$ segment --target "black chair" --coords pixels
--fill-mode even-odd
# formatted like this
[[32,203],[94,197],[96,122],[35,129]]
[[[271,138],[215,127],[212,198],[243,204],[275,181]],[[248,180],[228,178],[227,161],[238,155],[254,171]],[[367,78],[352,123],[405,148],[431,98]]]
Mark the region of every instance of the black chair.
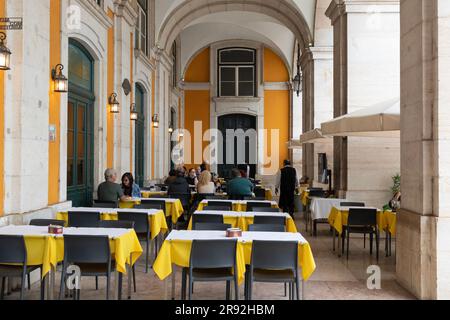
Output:
[[206,194],[208,195],[204,195],[204,199],[209,200],[217,200],[224,199],[225,196],[223,196],[212,194]]
[[257,212],[274,213],[280,213],[280,209],[279,208],[265,207],[253,207],[253,212]]
[[253,224],[249,225],[249,231],[252,232],[286,232],[286,228],[284,225],[278,224]]
[[168,199],[171,197],[168,195],[160,195],[156,194],[154,195],[150,195],[150,197],[148,199],[156,198],[161,199]]
[[194,231],[196,228],[196,224],[199,223],[211,223],[224,224],[224,220],[222,215],[218,215],[214,214],[215,215],[205,214],[194,214],[192,217],[192,224]]
[[220,206],[207,206],[203,208],[203,211],[219,211],[228,212],[232,210],[228,207]]
[[281,215],[279,216],[260,216],[258,215],[254,217],[254,224],[270,224],[286,226],[286,217]]
[[110,201],[104,201],[94,200],[93,203],[93,207],[98,208],[119,208],[119,202],[117,201],[108,202]]
[[173,193],[175,194],[171,194],[168,196],[172,199],[179,199],[185,209],[185,210],[189,210],[190,205],[192,196],[191,193]]
[[98,225],[101,219],[101,213],[99,212],[85,212],[69,211],[68,214],[68,226],[70,227],[81,228],[94,228],[98,227]]
[[265,199],[266,195],[266,190],[262,188],[255,188],[254,193],[257,198],[260,198]]
[[65,222],[64,220],[48,219],[34,219],[30,221],[29,225],[34,226],[41,226],[45,227],[46,226],[55,225],[63,227],[65,226]]
[[151,239],[151,228],[149,218],[147,213],[135,212],[118,212],[118,221],[130,221],[134,222],[134,229],[140,241],[145,241],[146,245],[145,272],[148,273],[149,263],[149,259]]
[[300,299],[299,289],[300,279],[298,268],[298,242],[272,241],[260,241],[254,240],[252,246],[252,252],[251,263],[246,280],[246,298],[252,300],[253,282],[274,283],[289,283],[290,288],[289,292],[289,296],[293,301],[294,295],[294,285],[296,288],[296,293],[297,299]]
[[[64,259],[62,268],[61,283],[59,298],[61,300],[64,292],[67,273],[67,268],[72,265],[78,266],[81,272],[79,281],[81,282],[81,277],[85,276],[90,277],[107,277],[106,299],[109,300],[110,284],[111,275],[115,268],[115,261],[113,261],[111,257],[109,236],[97,236],[75,235],[64,235]],[[79,300],[80,298],[80,289],[75,289],[74,299]]]
[[233,207],[233,203],[232,202],[222,201],[210,201],[208,200],[207,206],[212,207],[222,207],[229,208],[229,210],[227,211],[232,211]]
[[226,299],[229,300],[230,296],[231,281],[234,281],[236,300],[239,298],[238,279],[236,256],[237,239],[229,240],[194,240],[192,243],[189,268],[184,268],[182,275],[182,299],[186,300],[186,285],[187,275],[189,275],[188,299],[191,300],[192,289],[194,282],[198,281],[203,282],[207,282],[226,281]]
[[229,194],[228,197],[229,200],[233,200],[240,201],[245,200],[243,199],[247,196],[243,195]]
[[[112,220],[114,221],[100,221],[99,226],[100,228],[115,229],[134,229],[134,222],[132,221],[116,221]],[[134,291],[135,292],[137,291],[136,286],[135,269],[135,265],[132,266],[132,271]],[[98,277],[96,277],[96,288],[98,291]],[[131,296],[127,298],[131,299]]]
[[230,224],[216,223],[198,223],[198,222],[194,224],[194,230],[201,231],[226,231],[232,227]]
[[269,202],[256,202],[248,201],[247,204],[247,212],[250,212],[254,211],[254,208],[271,208],[272,206],[273,205]]
[[345,240],[347,240],[347,261],[349,257],[349,252],[350,234],[354,233],[359,234],[370,234],[370,253],[372,256],[373,250],[373,237],[375,234],[376,246],[376,257],[378,262],[379,256],[379,232],[377,222],[377,209],[355,209],[351,208],[349,211],[347,226],[343,226],[342,241],[342,253],[344,253]]
[[165,204],[164,207],[162,204],[158,203],[142,203],[138,205],[135,205],[134,209],[143,209],[152,210],[150,209],[159,210],[163,210],[163,212],[165,208]]
[[143,199],[142,199],[141,200],[141,204],[139,205],[144,207],[142,208],[147,208],[146,206],[151,209],[155,209],[151,206],[158,206],[157,209],[159,209],[163,210],[165,215],[166,215],[166,201],[164,200]]
[[[26,278],[30,279],[30,273],[35,270],[39,269],[42,266],[27,266],[27,251],[24,238],[23,236],[0,235],[0,276],[2,280],[0,291],[0,300],[4,300],[5,283],[7,278],[17,277],[21,279],[20,301],[24,299],[25,285]],[[41,276],[41,300],[44,300],[45,282]],[[30,281],[28,281],[28,285],[30,285]],[[9,265],[14,264],[16,265]]]
[[320,189],[312,189],[311,191],[310,189],[309,195],[310,199],[312,197],[321,198],[325,198],[326,196],[326,192],[324,190]]
[[244,200],[247,201],[264,201],[266,200],[265,197],[244,197]]
[[365,203],[359,202],[341,202],[340,205],[342,207],[365,207]]

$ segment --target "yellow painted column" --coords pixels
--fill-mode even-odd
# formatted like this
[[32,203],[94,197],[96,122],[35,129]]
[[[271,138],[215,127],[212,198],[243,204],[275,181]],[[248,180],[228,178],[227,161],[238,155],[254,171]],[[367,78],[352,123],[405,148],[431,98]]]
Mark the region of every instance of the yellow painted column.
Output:
[[[3,216],[4,212],[4,198],[5,194],[4,181],[4,142],[5,138],[4,133],[5,126],[4,119],[4,106],[5,98],[4,89],[5,83],[4,79],[5,75],[5,72],[0,72],[0,216]],[[4,17],[6,10],[6,0],[0,0],[0,17]]]
[[[115,59],[114,28],[114,24],[113,25],[108,31],[108,57],[107,76],[107,80],[108,100],[110,95],[114,92],[114,69]],[[114,114],[110,113],[110,107],[106,108],[107,116],[107,164],[108,168],[112,168],[114,165]],[[114,12],[110,9],[108,9],[108,16],[112,19],[114,23]]]
[[[55,126],[56,130],[56,141],[49,141],[49,153],[48,186],[48,203],[50,206],[59,202],[60,178],[60,111],[61,101],[60,97],[61,93],[54,92],[54,84],[52,79],[50,79],[49,90],[49,124]],[[49,54],[50,60],[49,73],[57,64],[61,63],[61,4],[60,0],[50,0],[50,50]]]

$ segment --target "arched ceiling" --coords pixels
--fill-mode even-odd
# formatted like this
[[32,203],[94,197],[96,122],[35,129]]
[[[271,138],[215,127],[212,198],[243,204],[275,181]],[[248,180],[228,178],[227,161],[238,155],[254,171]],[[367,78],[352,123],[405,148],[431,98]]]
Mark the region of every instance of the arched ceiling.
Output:
[[254,41],[263,43],[281,56],[286,63],[289,70],[292,63],[292,53],[294,49],[295,37],[291,31],[274,19],[258,13],[240,11],[236,12],[229,12],[213,13],[199,18],[191,22],[182,32],[180,36],[181,42],[181,58],[182,70],[185,70],[186,65],[193,55],[203,48],[214,42],[237,39]]

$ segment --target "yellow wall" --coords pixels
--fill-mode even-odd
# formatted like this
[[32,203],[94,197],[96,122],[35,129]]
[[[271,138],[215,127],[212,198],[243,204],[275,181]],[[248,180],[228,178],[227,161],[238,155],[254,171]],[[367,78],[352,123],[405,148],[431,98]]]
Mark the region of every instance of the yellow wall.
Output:
[[[55,84],[50,79],[49,92],[49,124],[56,126],[56,141],[52,142],[49,142],[49,160],[48,195],[48,204],[51,205],[59,202],[59,191],[60,183],[59,179],[60,175],[60,106],[61,102],[60,97],[61,93],[55,93],[53,89]],[[49,70],[52,70],[57,64],[61,63],[61,4],[59,0],[51,0],[50,3],[50,63]]]
[[[187,90],[185,93],[185,123],[184,127],[191,135],[192,142],[191,145],[191,161],[186,160],[186,166],[193,167],[196,165],[200,165],[202,163],[195,163],[194,152],[194,121],[201,121],[203,128],[203,135],[210,127],[210,90],[190,90],[192,91]],[[190,64],[186,72],[185,77],[186,82],[210,82],[210,49],[206,48],[202,52],[198,54]],[[203,150],[208,146],[208,142],[203,142]]]
[[[107,81],[108,99],[109,101],[109,96],[113,93],[114,89],[114,62],[115,58],[114,39],[114,26],[108,30],[108,52]],[[109,112],[109,105],[108,108],[105,108],[107,113],[107,166],[111,169],[114,165],[114,114]],[[112,10],[108,8],[108,16],[114,20],[114,14]]]
[[[5,73],[3,70],[0,74],[0,216],[4,215],[4,198],[5,194],[4,183],[4,127],[4,104],[5,100],[4,93],[4,86],[5,84],[4,79]],[[6,8],[5,0],[0,0],[0,16],[3,17],[5,16]],[[5,31],[6,35],[8,33]]]
[[264,82],[284,82],[289,81],[289,74],[287,69],[282,59],[269,48],[265,48],[264,53]]
[[185,82],[210,82],[210,49],[206,47],[202,52],[198,54],[190,64],[186,72],[185,77]]

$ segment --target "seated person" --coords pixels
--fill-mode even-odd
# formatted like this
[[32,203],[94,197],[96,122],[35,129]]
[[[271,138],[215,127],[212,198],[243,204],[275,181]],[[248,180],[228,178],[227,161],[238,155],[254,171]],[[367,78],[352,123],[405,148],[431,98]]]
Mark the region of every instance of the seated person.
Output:
[[130,173],[125,173],[122,177],[122,188],[125,195],[131,197],[136,198],[140,198],[141,196],[140,188],[134,181],[133,175]]
[[241,177],[241,173],[239,169],[233,169],[231,173],[233,178],[227,184],[227,192],[230,199],[236,199],[253,196],[253,190],[254,186],[248,179]]
[[201,173],[197,186],[197,192],[200,194],[214,194],[216,189],[214,182],[212,182],[212,176],[210,172],[206,170]]
[[191,169],[189,172],[189,174],[186,178],[187,181],[190,186],[196,186],[198,182],[197,175],[196,176],[196,171],[195,169]]
[[172,170],[169,172],[169,176],[164,182],[164,184],[169,185],[171,184],[176,180],[177,176],[177,172],[176,170]]
[[189,185],[185,177],[185,174],[183,170],[177,170],[177,175],[174,181],[169,185],[168,192],[169,195],[176,194],[189,194],[191,193]]
[[105,202],[110,202],[125,201],[130,199],[130,197],[126,196],[123,191],[120,185],[116,183],[117,177],[117,172],[112,168],[106,170],[104,175],[105,177],[105,182],[101,183],[98,188],[97,194],[98,198],[98,201]]

